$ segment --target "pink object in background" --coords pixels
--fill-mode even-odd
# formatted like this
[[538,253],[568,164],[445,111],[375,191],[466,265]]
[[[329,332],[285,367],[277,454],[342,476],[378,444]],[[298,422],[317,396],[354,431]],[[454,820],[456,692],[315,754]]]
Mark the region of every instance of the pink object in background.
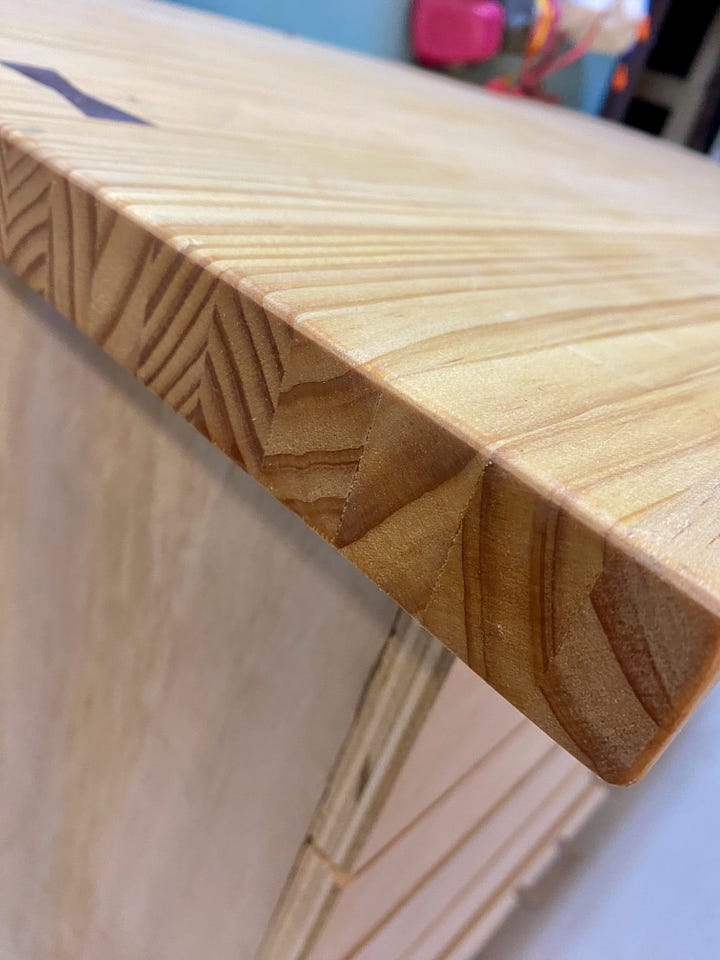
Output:
[[504,29],[504,9],[497,0],[415,0],[411,17],[411,36],[414,53],[419,61],[429,66],[443,66],[484,61],[498,54],[502,48]]

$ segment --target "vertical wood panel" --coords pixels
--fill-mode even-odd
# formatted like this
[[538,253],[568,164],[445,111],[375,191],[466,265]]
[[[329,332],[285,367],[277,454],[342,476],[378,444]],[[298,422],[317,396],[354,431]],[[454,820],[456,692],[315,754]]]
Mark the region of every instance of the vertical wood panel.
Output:
[[97,350],[3,269],[0,274],[3,349],[0,355],[0,731],[0,954],[13,960],[77,960],[84,958],[195,960],[211,949],[213,960],[251,960],[395,615],[392,603],[250,479]]

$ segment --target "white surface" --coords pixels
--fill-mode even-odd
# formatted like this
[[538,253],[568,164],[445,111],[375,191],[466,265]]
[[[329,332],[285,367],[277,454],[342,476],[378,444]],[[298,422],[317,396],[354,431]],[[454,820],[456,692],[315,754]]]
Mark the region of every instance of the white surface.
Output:
[[584,832],[569,844],[556,869],[521,896],[521,906],[481,954],[481,960],[718,960],[720,956],[720,688],[715,690],[645,780],[631,788],[614,788],[609,800]]
[[[596,29],[591,49],[598,52],[618,56],[626,52],[636,43],[639,24],[648,14],[648,0],[562,0],[560,5],[561,19],[561,29],[576,44],[585,38],[589,30]],[[601,14],[603,18],[598,25],[597,21]]]

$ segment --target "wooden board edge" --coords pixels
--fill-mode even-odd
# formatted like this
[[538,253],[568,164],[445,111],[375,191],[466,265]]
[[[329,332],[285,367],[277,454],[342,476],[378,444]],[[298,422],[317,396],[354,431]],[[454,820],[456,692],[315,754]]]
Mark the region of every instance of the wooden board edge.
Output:
[[353,864],[399,772],[451,666],[452,654],[405,614],[399,613],[385,647],[369,680],[354,721],[328,780],[328,784],[272,919],[257,960],[303,960],[307,955],[336,897],[350,877]]
[[[355,369],[241,291],[237,276],[214,273],[189,244],[181,250],[108,200],[84,180],[45,155],[32,141],[0,126],[0,259],[118,362],[127,368],[335,547],[546,732],[607,781],[626,785],[645,772],[717,675],[720,658],[720,614],[696,589],[655,564],[614,531],[600,532],[570,504],[554,505],[526,479],[481,454],[388,387],[382,388]],[[398,423],[401,436],[426,455],[407,459],[409,490],[422,487],[426,474],[437,480],[432,496],[408,494],[402,509],[367,528],[367,516],[383,506],[369,502],[362,481],[369,450],[396,446]],[[523,592],[532,601],[516,607],[518,620],[503,624],[489,608],[501,606],[507,578],[486,568],[490,543],[513,570],[528,566]],[[282,442],[298,414],[317,434],[328,419],[333,419],[331,449],[286,453]],[[683,655],[673,675],[673,690],[659,674],[656,652],[680,633],[684,636]],[[47,183],[28,207],[20,191],[22,210],[13,206],[14,177],[27,178],[27,163],[38,165],[34,176]],[[530,652],[506,670],[507,636],[520,637]],[[657,609],[652,629],[636,624],[639,609]],[[508,526],[496,501],[511,502],[516,515]],[[572,612],[566,623],[546,613],[559,609]],[[306,388],[301,415],[296,407],[298,387]],[[479,530],[484,550],[470,547]],[[555,576],[567,554],[564,576]]]

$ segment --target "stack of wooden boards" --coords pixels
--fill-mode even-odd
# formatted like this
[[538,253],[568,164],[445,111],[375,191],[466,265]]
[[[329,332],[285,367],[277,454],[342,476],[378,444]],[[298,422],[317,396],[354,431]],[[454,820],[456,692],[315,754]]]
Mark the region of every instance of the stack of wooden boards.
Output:
[[[419,660],[417,649],[425,646],[431,658],[437,654],[436,641],[401,620],[386,648],[359,717],[334,772],[261,954],[265,958],[324,960],[465,960],[474,956],[515,905],[518,890],[532,882],[558,854],[558,843],[578,830],[605,796],[606,788],[500,698],[477,681],[465,666],[455,660],[400,767],[397,754],[408,734],[405,699],[398,702],[398,689],[408,689],[408,665]],[[388,789],[381,773],[398,769]],[[374,759],[374,784],[367,773],[368,756]],[[369,817],[378,794],[383,800],[373,818]]]

